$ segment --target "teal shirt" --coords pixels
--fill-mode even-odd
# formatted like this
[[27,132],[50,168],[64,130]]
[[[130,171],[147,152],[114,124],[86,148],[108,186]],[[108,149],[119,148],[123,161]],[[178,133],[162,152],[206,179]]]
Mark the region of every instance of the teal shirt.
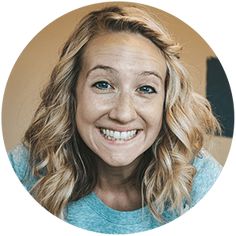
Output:
[[[106,205],[97,197],[95,193],[91,193],[83,198],[69,203],[65,212],[66,214],[65,221],[80,228],[102,233],[117,234],[140,232],[152,229],[160,226],[161,224],[152,215],[147,207],[131,211],[119,211],[111,208]],[[192,202],[191,206],[185,205],[185,211],[194,206],[208,191],[215,182],[221,171],[222,167],[207,151],[201,151],[201,154],[195,158],[193,164],[197,171],[193,181],[193,185],[191,194]],[[7,154],[18,177],[28,191],[36,181],[35,177],[30,176],[29,181],[25,182],[27,170],[29,167],[28,163],[29,155],[28,150],[22,145],[21,144]],[[163,214],[168,223],[178,217],[178,216],[165,210]]]

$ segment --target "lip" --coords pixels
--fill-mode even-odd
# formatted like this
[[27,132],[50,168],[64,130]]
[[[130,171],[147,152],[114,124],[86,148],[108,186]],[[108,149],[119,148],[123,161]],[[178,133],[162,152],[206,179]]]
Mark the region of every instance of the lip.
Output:
[[117,127],[112,127],[98,126],[99,127],[95,127],[100,130],[101,129],[106,129],[114,131],[122,132],[126,132],[134,130],[137,130],[138,132],[142,130],[143,129],[137,128],[131,128]]

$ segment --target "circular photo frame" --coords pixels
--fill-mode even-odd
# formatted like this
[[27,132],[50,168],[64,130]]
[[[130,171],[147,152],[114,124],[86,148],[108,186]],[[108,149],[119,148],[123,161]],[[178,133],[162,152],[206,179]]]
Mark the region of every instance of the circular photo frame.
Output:
[[87,6],[71,12],[55,20],[34,37],[21,54],[13,68],[5,90],[2,114],[4,142],[13,168],[23,185],[38,202],[51,213],[74,226],[94,232],[113,234],[123,234],[141,232],[157,228],[178,218],[200,201],[216,181],[227,158],[232,140],[234,119],[232,94],[226,75],[217,56],[204,40],[190,27],[172,15],[152,7],[135,3],[123,3],[107,2]]

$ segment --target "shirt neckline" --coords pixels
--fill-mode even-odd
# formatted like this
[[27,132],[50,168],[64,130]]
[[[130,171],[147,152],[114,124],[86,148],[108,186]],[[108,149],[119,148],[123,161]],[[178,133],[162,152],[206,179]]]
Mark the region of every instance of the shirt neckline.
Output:
[[96,194],[95,192],[92,192],[84,198],[85,203],[94,211],[99,215],[108,221],[116,224],[127,225],[131,225],[142,223],[146,221],[152,217],[151,213],[147,207],[143,207],[135,210],[129,211],[121,211],[113,209],[105,204]]

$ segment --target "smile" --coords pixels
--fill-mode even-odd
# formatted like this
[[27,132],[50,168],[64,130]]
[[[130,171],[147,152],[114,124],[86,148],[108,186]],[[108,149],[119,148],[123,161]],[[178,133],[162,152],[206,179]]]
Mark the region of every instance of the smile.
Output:
[[106,139],[116,141],[125,141],[129,140],[133,138],[138,134],[138,130],[134,130],[124,131],[123,132],[112,130],[101,128],[100,127],[100,132]]

